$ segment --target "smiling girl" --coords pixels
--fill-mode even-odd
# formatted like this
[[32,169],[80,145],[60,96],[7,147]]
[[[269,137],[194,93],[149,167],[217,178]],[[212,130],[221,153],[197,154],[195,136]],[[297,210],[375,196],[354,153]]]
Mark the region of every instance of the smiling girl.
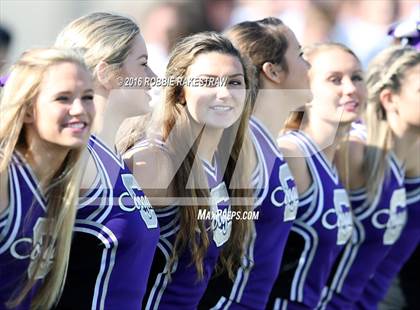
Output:
[[58,309],[138,309],[146,289],[146,285],[159,234],[159,230],[156,216],[149,202],[122,159],[115,151],[114,142],[117,129],[125,118],[147,113],[149,109],[148,85],[133,85],[142,87],[126,88],[124,82],[134,78],[139,79],[152,78],[154,74],[147,64],[148,56],[144,40],[136,23],[129,18],[109,13],[92,13],[76,20],[67,25],[57,38],[56,45],[69,48],[78,48],[84,50],[84,58],[94,77],[94,103],[97,108],[98,114],[94,126],[95,135],[91,136],[88,146],[87,164],[83,178],[83,186],[77,216],[68,273],[68,277]]
[[254,210],[259,213],[259,218],[254,221],[254,234],[247,245],[247,252],[244,259],[250,258],[244,266],[235,271],[235,277],[232,282],[225,273],[219,276],[214,275],[200,304],[200,309],[240,309],[245,307],[249,309],[260,309],[264,308],[279,270],[287,238],[297,211],[298,203],[298,194],[295,181],[286,162],[277,146],[276,139],[280,130],[290,111],[302,105],[311,98],[307,73],[309,65],[303,58],[299,44],[291,30],[277,18],[267,18],[259,21],[240,23],[227,30],[226,34],[245,58],[249,58],[256,69],[255,82],[258,86],[258,93],[250,123],[254,155],[253,164],[253,182],[256,199]]
[[299,193],[299,209],[287,242],[280,271],[270,297],[268,305],[269,309],[314,309],[320,300],[323,289],[327,282],[335,261],[340,252],[351,236],[353,222],[348,196],[340,180],[333,161],[339,145],[349,132],[351,123],[358,118],[365,101],[366,91],[360,62],[353,52],[343,45],[331,43],[318,45],[306,50],[305,55],[311,66],[309,73],[310,86],[313,94],[313,100],[305,107],[306,117],[304,118],[301,112],[293,112],[285,127],[293,130],[278,139],[279,146],[284,152],[286,159],[295,178]]
[[[239,158],[243,144],[247,142],[246,134],[250,105],[246,90],[249,86],[246,69],[238,52],[226,38],[215,33],[202,33],[185,38],[177,44],[171,55],[167,70],[167,78],[208,82],[210,78],[217,78],[225,82],[197,87],[179,84],[166,87],[163,105],[157,109],[156,134],[145,141],[141,141],[126,153],[126,158],[133,163],[135,175],[144,186],[146,193],[150,189],[155,190],[153,203],[159,220],[161,235],[149,280],[148,295],[143,304],[144,309],[196,309],[220,255],[223,266],[231,272],[241,263],[242,244],[249,231],[249,221],[228,218],[217,211],[248,211],[244,198],[250,197],[248,168],[245,157]],[[210,210],[214,216],[209,220],[199,219],[199,214]],[[165,199],[159,203],[159,197]]]
[[[355,235],[340,261],[332,283],[321,304],[325,308],[352,309],[359,300],[359,307],[375,308],[383,291],[389,284],[388,274],[397,272],[398,268],[414,249],[418,239],[416,234],[399,239],[407,220],[407,200],[404,182],[405,174],[414,179],[419,176],[418,155],[413,146],[418,146],[419,141],[420,115],[418,103],[418,79],[420,56],[418,52],[410,48],[392,47],[385,50],[376,57],[369,66],[367,74],[368,102],[366,113],[367,139],[362,140],[355,134],[350,147],[351,158],[349,179],[352,204],[355,215]],[[408,216],[417,217],[415,197],[410,194],[411,203]],[[377,285],[381,278],[379,292],[374,287],[366,288],[367,284]],[[419,187],[418,183],[407,188],[412,191]],[[408,233],[414,228],[411,217]],[[365,299],[362,299],[362,291],[367,288]]]
[[88,139],[95,111],[93,103],[93,85],[90,73],[79,55],[72,51],[53,49],[28,50],[13,67],[3,92],[0,107],[2,118],[0,125],[0,267],[0,308],[29,309],[29,307],[47,309],[55,303],[63,285],[67,267],[80,182],[80,157]]

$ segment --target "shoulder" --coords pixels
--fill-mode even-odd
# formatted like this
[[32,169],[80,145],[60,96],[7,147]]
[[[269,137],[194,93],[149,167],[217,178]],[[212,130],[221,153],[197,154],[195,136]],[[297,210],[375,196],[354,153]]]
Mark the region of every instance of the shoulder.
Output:
[[172,184],[171,184],[176,172],[172,158],[168,150],[164,146],[154,143],[151,143],[134,147],[122,155],[124,160],[130,168],[133,175],[154,206],[165,206],[157,200],[161,197],[173,197]]
[[285,136],[280,136],[277,142],[279,148],[283,155],[296,182],[298,188],[298,192],[302,193],[306,192],[312,183],[312,178],[310,174],[309,169],[306,162],[305,155],[298,145],[290,139],[285,139]]

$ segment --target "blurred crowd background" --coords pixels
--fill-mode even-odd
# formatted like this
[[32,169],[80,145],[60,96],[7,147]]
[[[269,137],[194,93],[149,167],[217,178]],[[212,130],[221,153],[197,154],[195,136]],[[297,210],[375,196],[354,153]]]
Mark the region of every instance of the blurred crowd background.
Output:
[[333,41],[343,43],[355,51],[365,66],[376,53],[391,43],[391,39],[387,34],[390,25],[411,16],[420,19],[420,1],[416,0],[257,0],[229,0],[125,1],[114,0],[96,1],[89,0],[81,1],[52,0],[48,1],[40,1],[0,0],[0,72],[4,72],[11,63],[16,60],[23,51],[29,48],[50,46],[64,25],[76,18],[95,11],[108,11],[128,15],[137,20],[140,25],[149,50],[149,64],[159,76],[163,76],[167,60],[167,55],[173,45],[179,38],[197,32],[208,30],[222,31],[229,26],[245,20],[255,20],[270,16],[280,17],[294,32],[303,46],[318,42]]

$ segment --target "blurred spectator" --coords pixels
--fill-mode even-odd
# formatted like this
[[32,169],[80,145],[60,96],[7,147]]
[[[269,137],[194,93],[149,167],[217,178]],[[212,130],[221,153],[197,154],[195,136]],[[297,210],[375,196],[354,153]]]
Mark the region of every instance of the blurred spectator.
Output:
[[391,43],[391,39],[386,36],[389,25],[395,20],[398,15],[398,2],[393,0],[372,1],[354,0],[346,0],[339,13],[338,20],[333,36],[333,40],[344,44],[350,47],[360,58],[364,67],[366,67],[372,57]]
[[8,60],[8,54],[11,43],[12,37],[10,32],[4,27],[0,25],[0,74],[2,74],[5,69],[5,66]]

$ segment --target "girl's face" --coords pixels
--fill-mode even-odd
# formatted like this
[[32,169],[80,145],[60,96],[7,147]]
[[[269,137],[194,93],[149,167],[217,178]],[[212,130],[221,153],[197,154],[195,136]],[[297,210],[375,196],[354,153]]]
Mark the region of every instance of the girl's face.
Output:
[[151,98],[148,92],[151,88],[150,83],[146,84],[146,80],[157,76],[148,65],[148,54],[144,39],[139,33],[133,40],[130,52],[122,64],[122,68],[118,72],[117,80],[118,88],[113,90],[110,95],[117,103],[122,105],[123,112],[128,117],[146,114],[151,110],[149,103]]
[[397,102],[396,106],[398,111],[397,111],[401,122],[412,128],[420,129],[420,85],[419,81],[420,73],[420,64],[417,65],[409,69],[405,72],[403,80],[401,82],[402,87],[398,94],[393,94],[393,96]]
[[188,68],[186,78],[190,81],[198,83],[202,82],[211,84],[209,79],[216,78],[223,81],[222,85],[208,85],[204,86],[196,85],[185,86],[183,90],[187,108],[189,113],[195,122],[215,128],[227,128],[234,124],[239,118],[244,108],[246,95],[246,88],[243,69],[240,60],[234,56],[217,52],[209,52],[197,56],[194,61]]
[[33,103],[32,110],[28,112],[25,118],[25,128],[33,133],[29,136],[47,143],[69,149],[82,147],[86,142],[90,134],[90,128],[95,114],[95,110],[93,102],[93,86],[91,78],[88,72],[83,68],[76,64],[69,62],[64,62],[52,66],[46,71],[40,85],[40,91],[37,97]]
[[288,47],[285,54],[285,58],[287,63],[288,69],[288,73],[285,81],[282,85],[282,88],[289,89],[304,89],[308,90],[309,88],[308,71],[310,67],[309,63],[302,57],[303,53],[301,47],[292,31],[289,28],[285,33],[288,43]]
[[366,87],[363,78],[363,73],[360,64],[354,56],[347,52],[339,48],[331,48],[327,50],[322,50],[315,54],[310,60],[311,66],[309,73],[311,89],[314,97],[309,108],[311,117],[319,118],[332,123],[350,123],[358,118],[364,106],[366,98]]

